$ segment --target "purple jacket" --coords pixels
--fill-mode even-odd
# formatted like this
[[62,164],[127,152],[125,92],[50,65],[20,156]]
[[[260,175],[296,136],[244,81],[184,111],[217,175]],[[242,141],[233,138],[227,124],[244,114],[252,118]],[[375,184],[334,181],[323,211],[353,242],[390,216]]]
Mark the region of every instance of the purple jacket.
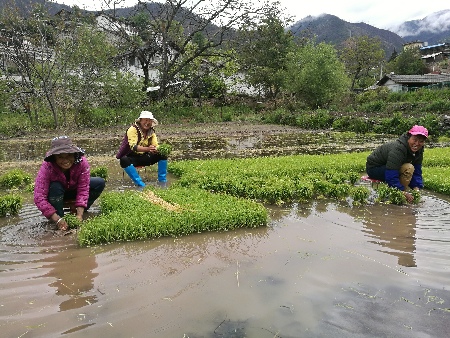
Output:
[[44,216],[48,218],[56,212],[55,208],[49,203],[48,198],[50,183],[57,181],[62,183],[66,190],[75,190],[77,191],[75,203],[75,207],[85,207],[86,209],[89,195],[90,175],[90,167],[86,158],[83,155],[81,159],[78,163],[74,163],[70,169],[70,181],[68,182],[64,173],[56,163],[44,161],[41,166],[36,177],[34,192],[34,203]]

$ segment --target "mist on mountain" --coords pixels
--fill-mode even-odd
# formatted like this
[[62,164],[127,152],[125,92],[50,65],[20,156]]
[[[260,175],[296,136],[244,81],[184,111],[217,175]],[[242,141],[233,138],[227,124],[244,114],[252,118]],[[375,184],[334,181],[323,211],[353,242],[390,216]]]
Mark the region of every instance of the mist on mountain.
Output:
[[446,42],[450,42],[450,9],[433,13],[422,19],[418,20],[407,21],[392,29],[392,31],[401,36],[404,40],[409,41],[417,40],[427,42],[430,44],[434,44]]

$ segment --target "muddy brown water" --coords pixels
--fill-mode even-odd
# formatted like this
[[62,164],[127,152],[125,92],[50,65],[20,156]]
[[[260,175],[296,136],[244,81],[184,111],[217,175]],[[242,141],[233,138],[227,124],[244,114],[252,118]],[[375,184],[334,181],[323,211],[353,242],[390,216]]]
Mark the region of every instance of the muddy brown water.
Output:
[[[271,221],[265,227],[224,232],[201,233],[183,237],[109,244],[87,248],[78,248],[74,235],[62,236],[52,228],[32,203],[32,195],[24,192],[25,202],[19,215],[0,218],[0,337],[251,337],[450,337],[450,299],[450,201],[448,197],[424,191],[421,204],[404,206],[374,205],[352,207],[345,201],[322,200],[280,207],[269,207]],[[110,175],[107,185],[108,190],[134,189],[113,158],[91,156],[91,162],[108,166]],[[3,162],[3,167],[20,166],[34,172],[40,161]],[[148,184],[156,184],[156,168],[150,168],[142,174]],[[95,203],[87,217],[94,217],[100,211]]]
[[[292,127],[272,125],[255,125],[242,122],[242,123],[201,124],[193,126],[158,126],[157,133],[160,143],[165,142],[171,143],[173,147],[172,160],[206,158],[242,157],[257,156],[271,156],[297,154],[314,154],[337,153],[344,151],[366,151],[394,137],[387,135],[356,135],[352,133],[342,133],[330,131],[308,131]],[[42,158],[50,145],[50,137],[46,135],[35,135],[31,133],[25,137],[6,139],[0,140],[0,162],[26,161]],[[85,150],[88,156],[114,156],[120,144],[124,131],[114,129],[109,131],[87,130],[82,130],[77,133],[57,132],[61,134],[68,134],[73,138],[77,145]]]

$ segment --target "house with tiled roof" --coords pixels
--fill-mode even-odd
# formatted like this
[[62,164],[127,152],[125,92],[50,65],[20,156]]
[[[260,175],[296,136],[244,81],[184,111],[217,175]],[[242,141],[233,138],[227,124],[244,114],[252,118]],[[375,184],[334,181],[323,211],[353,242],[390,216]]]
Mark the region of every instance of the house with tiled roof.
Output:
[[387,74],[375,84],[378,86],[384,86],[388,88],[393,92],[410,91],[415,90],[419,88],[426,87],[431,88],[450,87],[450,74],[436,74],[414,75],[407,75]]
[[428,63],[441,61],[449,58],[450,54],[450,44],[448,43],[438,43],[440,44],[430,45],[424,44],[423,46],[419,48],[421,55],[422,60]]

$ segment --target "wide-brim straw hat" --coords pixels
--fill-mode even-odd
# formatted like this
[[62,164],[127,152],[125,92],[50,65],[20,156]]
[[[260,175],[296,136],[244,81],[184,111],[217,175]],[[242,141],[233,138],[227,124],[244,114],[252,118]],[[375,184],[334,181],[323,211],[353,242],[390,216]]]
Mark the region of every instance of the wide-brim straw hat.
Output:
[[51,142],[51,146],[50,150],[46,154],[44,160],[50,163],[53,159],[53,155],[59,154],[63,154],[72,153],[76,155],[80,156],[84,155],[84,151],[80,148],[76,146],[68,136],[60,136],[54,138]]
[[158,125],[158,121],[157,120],[150,111],[142,111],[140,114],[139,118],[135,121],[137,122],[141,119],[143,118],[147,118],[153,120],[153,124],[154,126]]

